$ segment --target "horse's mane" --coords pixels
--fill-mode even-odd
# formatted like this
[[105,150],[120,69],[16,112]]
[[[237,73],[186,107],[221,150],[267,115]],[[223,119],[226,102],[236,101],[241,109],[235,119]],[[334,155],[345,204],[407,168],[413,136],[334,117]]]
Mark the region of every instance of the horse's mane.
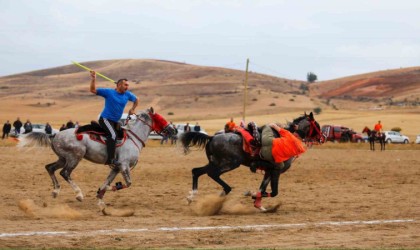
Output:
[[287,125],[286,129],[293,133],[294,132],[295,132],[294,124],[295,125],[296,125],[300,123],[303,119],[307,119],[307,116],[305,115],[303,115],[299,117],[294,119],[292,122],[288,122]]
[[297,118],[292,121],[292,124],[297,124],[304,119],[308,118],[307,117],[306,115],[303,115]]

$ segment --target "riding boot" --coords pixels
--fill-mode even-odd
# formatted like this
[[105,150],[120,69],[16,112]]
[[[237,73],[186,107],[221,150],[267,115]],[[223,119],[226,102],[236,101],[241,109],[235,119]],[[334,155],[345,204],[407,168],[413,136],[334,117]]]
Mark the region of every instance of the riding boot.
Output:
[[107,138],[106,141],[107,150],[108,158],[105,164],[111,166],[112,168],[117,167],[118,167],[122,164],[115,159],[115,154],[116,148],[115,141],[111,138]]

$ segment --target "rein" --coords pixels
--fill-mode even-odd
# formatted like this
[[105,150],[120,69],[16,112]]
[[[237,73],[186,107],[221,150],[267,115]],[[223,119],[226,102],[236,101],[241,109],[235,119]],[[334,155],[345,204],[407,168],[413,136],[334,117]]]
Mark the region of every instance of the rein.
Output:
[[131,137],[131,135],[137,139],[137,140],[141,142],[142,146],[145,147],[145,142],[140,138],[133,132],[129,130],[127,130],[127,132],[129,136],[130,140],[131,139],[138,149],[139,149],[139,147],[136,143]]
[[[145,147],[145,142],[136,134],[130,130],[127,130],[129,137],[137,147],[138,149],[139,147],[131,137],[132,136],[137,139],[137,140],[141,142],[142,146]],[[155,130],[157,129],[154,129],[154,121],[152,117],[151,121],[151,125],[150,125],[143,119],[140,116],[136,115],[136,118],[144,124],[148,126],[151,130],[152,131],[157,132],[155,133],[162,134],[159,132]],[[126,123],[128,123],[128,120],[130,120],[130,116],[128,116],[127,119]],[[149,113],[149,116],[151,116],[151,113]]]
[[[139,149],[139,147],[135,141],[130,137],[132,136],[136,139],[142,144],[143,148],[146,146],[145,142],[136,134],[130,130],[126,130],[128,134],[130,139],[131,139],[138,149]],[[153,127],[152,129],[153,123],[153,118],[152,121],[152,125],[149,125],[146,121],[142,119],[137,115],[136,114],[137,119],[142,122],[149,127],[153,132]],[[130,119],[131,119],[129,115],[126,120],[126,125]]]
[[[322,134],[319,128],[316,126],[315,121],[316,120],[310,120],[308,119],[310,123],[310,129],[308,134],[305,138],[306,143],[309,143],[310,140],[315,139],[319,140],[320,143],[321,139],[321,136]],[[313,134],[314,130],[317,132],[317,136],[311,137],[312,136],[308,136]]]

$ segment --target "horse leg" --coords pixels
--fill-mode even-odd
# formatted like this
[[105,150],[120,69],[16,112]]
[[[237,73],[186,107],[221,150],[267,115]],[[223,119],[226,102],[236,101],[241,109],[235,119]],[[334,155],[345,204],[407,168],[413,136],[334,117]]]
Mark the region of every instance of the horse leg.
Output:
[[192,189],[190,192],[189,196],[187,197],[188,203],[191,203],[193,201],[194,197],[198,192],[198,179],[199,177],[207,172],[209,165],[208,163],[206,166],[195,168],[192,169]]
[[82,201],[84,197],[82,191],[72,179],[70,175],[80,161],[82,159],[75,158],[71,158],[73,159],[66,159],[66,163],[64,167],[60,172],[60,175],[69,183],[72,188],[76,193],[76,198],[78,201]]
[[102,209],[106,208],[105,207],[105,203],[103,201],[103,197],[106,191],[111,189],[110,185],[115,178],[119,172],[119,170],[117,169],[112,169],[109,174],[106,180],[103,184],[98,190],[96,198],[97,196],[98,200],[98,206]]
[[[221,197],[230,193],[232,189],[229,185],[220,178],[220,175],[233,169],[239,166],[239,163],[237,166],[229,167],[217,167],[214,165],[210,165],[208,171],[207,170],[207,175],[223,187],[223,192],[221,193]],[[221,171],[222,168],[225,171]]]
[[53,188],[54,188],[52,194],[53,198],[56,198],[58,195],[60,191],[60,185],[55,175],[55,171],[58,169],[63,168],[65,164],[65,159],[63,158],[59,158],[56,162],[48,164],[45,167],[50,176],[51,180],[52,178]]

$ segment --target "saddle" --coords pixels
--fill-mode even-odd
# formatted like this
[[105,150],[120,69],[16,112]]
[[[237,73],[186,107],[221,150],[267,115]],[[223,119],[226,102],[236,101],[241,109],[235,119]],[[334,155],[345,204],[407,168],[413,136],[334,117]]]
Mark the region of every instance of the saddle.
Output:
[[235,129],[235,133],[241,135],[243,139],[243,150],[251,156],[251,157],[255,157],[259,155],[261,148],[261,131],[254,122],[250,122],[247,127],[247,129],[246,129],[242,127],[236,127]]
[[[78,140],[82,140],[83,138],[83,134],[88,134],[90,139],[98,142],[104,144],[106,144],[106,136],[105,138],[106,133],[103,128],[99,125],[99,123],[95,121],[91,121],[91,124],[84,125],[79,127],[75,130],[75,134]],[[116,136],[117,134],[116,143],[116,147],[122,146],[125,142],[127,137],[125,130],[121,128],[122,127],[118,125],[116,129]]]

